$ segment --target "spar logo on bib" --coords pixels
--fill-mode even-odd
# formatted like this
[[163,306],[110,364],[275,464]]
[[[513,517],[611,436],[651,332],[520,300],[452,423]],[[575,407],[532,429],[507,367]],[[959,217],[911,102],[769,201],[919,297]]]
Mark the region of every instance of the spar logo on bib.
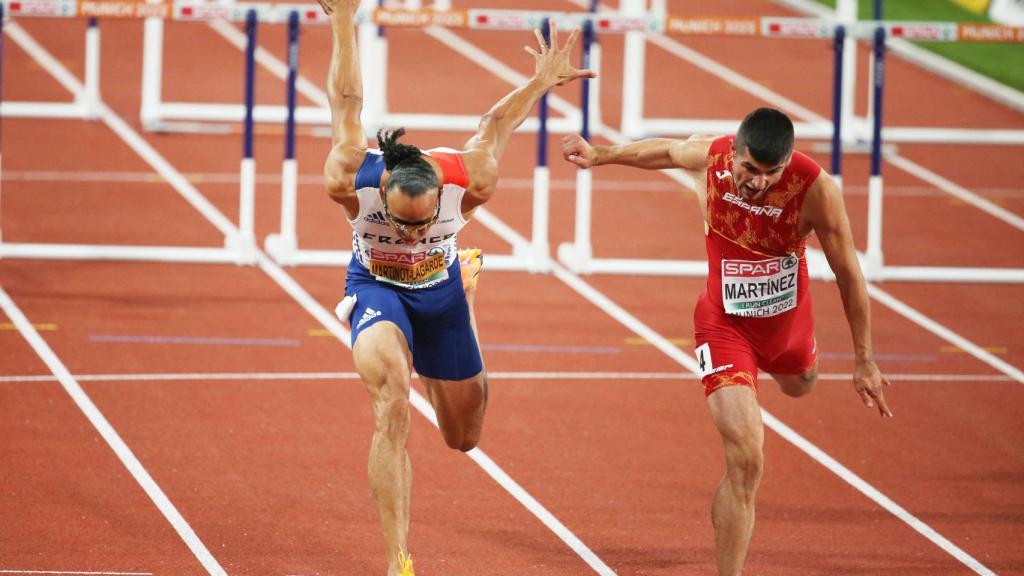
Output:
[[792,255],[757,261],[731,260],[722,260],[722,294],[724,310],[727,314],[745,317],[767,317],[774,316],[796,307],[797,301],[798,258]]
[[371,248],[369,252],[369,270],[378,280],[405,286],[417,286],[447,278],[445,251],[440,247],[434,247],[427,251],[419,252],[387,252]]

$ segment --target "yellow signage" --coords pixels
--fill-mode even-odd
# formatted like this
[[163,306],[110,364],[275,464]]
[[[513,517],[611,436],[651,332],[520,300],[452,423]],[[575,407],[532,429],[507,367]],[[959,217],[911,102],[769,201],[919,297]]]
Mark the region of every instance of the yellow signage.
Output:
[[991,1],[992,0],[950,0],[955,4],[967,10],[976,14],[985,14]]

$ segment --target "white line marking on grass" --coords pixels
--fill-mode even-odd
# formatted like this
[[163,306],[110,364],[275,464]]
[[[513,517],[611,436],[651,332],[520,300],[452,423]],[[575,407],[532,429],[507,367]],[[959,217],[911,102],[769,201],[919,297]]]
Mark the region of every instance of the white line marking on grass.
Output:
[[164,493],[145,469],[137,458],[48,345],[4,290],[0,286],[0,307],[11,321],[17,325],[21,334],[58,380],[74,402],[104,439],[127,469],[154,503],[210,575],[226,576],[226,573]]

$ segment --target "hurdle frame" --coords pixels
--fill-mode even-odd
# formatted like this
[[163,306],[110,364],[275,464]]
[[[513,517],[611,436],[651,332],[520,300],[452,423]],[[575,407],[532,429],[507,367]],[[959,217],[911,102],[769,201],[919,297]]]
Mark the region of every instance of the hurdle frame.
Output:
[[[257,260],[254,236],[254,205],[255,167],[251,156],[252,146],[252,122],[247,125],[244,145],[247,156],[242,159],[239,224],[237,230],[224,223],[217,228],[224,233],[224,247],[76,244],[5,242],[0,229],[0,258],[31,259],[138,261],[189,263],[231,263],[239,265],[254,265]],[[99,88],[100,36],[97,18],[90,18],[86,34],[86,58],[85,85],[68,87],[74,97],[72,103],[51,103],[17,102],[0,109],[0,118],[7,116],[22,118],[96,120],[109,118],[112,114],[102,101]],[[34,51],[48,59],[53,57],[26,34],[16,32],[21,28],[8,28],[15,42],[28,51]],[[251,117],[251,93],[253,89],[255,69],[247,66],[246,91],[250,111],[245,114]],[[249,43],[251,49],[255,47],[255,16],[253,16]],[[3,65],[3,50],[0,42],[0,71]],[[0,17],[4,6],[0,5]]]
[[[644,87],[644,55],[646,48],[646,34],[630,31],[627,35],[624,59],[639,63],[633,71],[626,71],[623,76],[622,133],[633,140],[655,136],[683,136],[705,133],[734,133],[739,121],[672,118],[647,118],[643,117]],[[849,147],[870,143],[873,123],[870,114],[864,117],[856,115],[853,108],[856,89],[856,44],[858,37],[870,40],[873,28],[878,22],[858,23],[857,0],[837,0],[835,14],[828,22],[833,26],[843,25],[848,32],[844,49],[843,76],[842,142]],[[882,137],[888,142],[1024,145],[1024,130],[943,128],[894,126],[882,128]],[[633,0],[622,0],[619,11],[627,17],[641,17],[649,11],[664,19],[665,2],[661,0]],[[797,138],[822,140],[831,138],[832,125],[825,122],[794,122]],[[941,35],[949,33],[936,23],[935,28],[923,37],[907,36],[912,40],[943,39]],[[775,18],[763,18],[767,22],[785,23],[803,19]],[[868,91],[870,102],[873,89],[869,84]],[[915,23],[922,27],[930,23]]]

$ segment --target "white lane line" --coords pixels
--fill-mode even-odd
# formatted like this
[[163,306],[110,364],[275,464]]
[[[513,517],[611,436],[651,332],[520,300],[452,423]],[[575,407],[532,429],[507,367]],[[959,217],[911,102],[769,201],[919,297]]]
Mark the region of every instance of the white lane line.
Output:
[[1024,384],[1024,372],[949,329],[934,321],[873,284],[868,284],[868,291],[871,296],[891,309],[912,321],[928,331],[962,349],[1019,382]]
[[[200,209],[204,204],[192,202],[195,207],[227,236],[237,236],[238,229],[214,207],[168,162],[133,129],[105,105],[100,105],[101,117],[128,145],[154,167],[181,194],[187,198],[193,194],[201,198],[209,210]],[[479,465],[500,485],[506,489],[513,488],[512,495],[574,551],[597,573],[603,576],[616,576],[614,572],[580,541],[567,527],[517,484],[510,485],[511,478],[481,451],[478,455],[470,457]],[[305,309],[344,344],[349,345],[349,333],[333,315],[324,308],[294,280],[261,251],[257,249],[258,266],[277,283]],[[71,79],[80,91],[82,86],[69,73],[25,32],[19,29],[20,36],[35,48],[29,53],[38,58],[48,58],[53,62],[48,66],[43,66],[55,75],[61,73]],[[412,404],[429,419],[436,423],[429,402],[413,389],[411,393]],[[9,28],[15,28],[17,23],[12,23]],[[424,413],[424,407],[430,412]]]
[[[545,507],[516,482],[499,466],[479,448],[475,448],[466,454],[503,488],[584,560],[600,576],[616,576],[614,572],[567,527]],[[334,334],[346,347],[350,347],[349,333],[335,316],[329,312],[307,293],[304,289],[269,258],[260,252],[258,265],[326,328]],[[415,409],[437,427],[438,423],[430,402],[414,388],[410,388],[410,402]]]
[[[227,381],[295,381],[336,380],[359,381],[358,372],[297,372],[257,373],[178,373],[128,374],[76,374],[72,376],[79,382],[142,382]],[[691,372],[626,372],[492,371],[488,371],[488,378],[496,380],[564,380],[572,381],[603,380],[675,380],[698,381],[697,375]],[[979,374],[887,374],[886,378],[891,381],[912,382],[957,382],[968,383],[991,382],[1012,382],[1011,378],[1005,375]],[[0,383],[54,382],[58,379],[52,375],[22,375],[18,376],[0,376]],[[825,373],[818,376],[819,381],[831,381],[848,382],[852,379],[850,373]],[[771,381],[770,375],[760,374],[759,380]]]
[[[695,358],[680,351],[666,338],[657,333],[578,277],[562,267],[557,261],[549,260],[555,275],[561,280],[635,333],[643,337],[668,356],[695,373],[699,373]],[[991,574],[993,573],[964,551],[954,545],[929,527],[925,530],[920,529],[917,525],[911,524],[918,532],[962,562],[969,559],[965,564],[980,574]],[[809,442],[793,444],[827,468],[829,464],[818,457],[825,453],[816,447],[813,451],[806,450],[806,446],[814,446]],[[769,423],[782,423],[762,409],[766,416],[764,424],[781,435],[786,431]],[[864,493],[880,506],[891,511],[887,503],[892,501],[887,498],[883,500],[872,498],[872,494],[882,495],[876,489],[873,493]],[[621,134],[610,130],[604,130],[607,138],[618,143],[625,141]],[[665,171],[668,175],[682,182],[691,179],[680,171]],[[514,245],[521,237],[513,236],[505,239]],[[1002,367],[987,362],[987,358],[974,355],[997,369]],[[515,83],[513,78],[503,78],[510,83]],[[458,47],[452,45],[453,50],[460,51]],[[462,41],[460,46],[468,43]],[[593,131],[599,133],[600,128]]]
[[[196,373],[138,374],[72,374],[78,382],[162,382],[257,380],[358,380],[360,375],[356,372],[202,372]],[[487,378],[496,380],[698,380],[697,375],[691,372],[487,372]],[[886,378],[895,382],[1012,382],[1013,378],[999,374],[886,374]],[[21,376],[0,376],[0,382],[55,382],[57,377],[49,374],[32,374]],[[852,380],[849,373],[836,374],[818,374],[818,380],[847,382]],[[771,380],[771,375],[760,374],[758,380]]]
[[226,576],[226,573],[151,476],[52,350],[4,290],[0,286],[0,307],[60,383],[75,403],[112,449],[122,463],[143,489],[209,574],[216,576]]
[[[895,166],[949,194],[981,210],[1019,230],[1024,230],[1024,219],[1010,211],[973,192],[902,156],[895,154],[886,154],[885,159]],[[886,186],[885,192],[887,196],[890,188]]]
[[932,528],[830,456],[763,409],[762,413],[765,423],[787,440],[812,457],[870,499],[875,502],[978,574],[985,576],[996,576],[994,572]]
[[[216,226],[226,237],[235,226],[210,202],[123,120],[105,104],[101,102],[96,105],[99,116],[109,127],[162,177],[166,180],[198,211]],[[78,99],[84,93],[84,87],[73,75],[16,22],[11,22],[4,28],[12,39]]]
[[[3,181],[64,183],[72,182],[119,183],[139,183],[163,186],[167,182],[154,172],[133,171],[45,170],[31,170],[17,171],[5,170],[2,175]],[[618,180],[602,179],[594,182],[592,186],[595,191],[626,192],[661,192],[680,193],[679,187],[668,182],[647,180]],[[944,198],[950,194],[938,191],[932,186],[905,186],[887,185],[885,191],[887,197]],[[183,174],[192,183],[237,185],[241,182],[239,172],[196,172]],[[999,187],[987,187],[974,189],[990,198],[1015,201],[1024,199],[1024,190],[1019,188]],[[534,186],[533,178],[522,178],[502,177],[501,182],[502,189],[532,190]],[[316,187],[316,195],[322,194],[323,173],[297,174],[298,185]],[[571,191],[577,188],[576,180],[555,178],[550,181],[550,189]],[[256,174],[256,184],[279,185],[282,177],[279,172]],[[850,185],[843,188],[844,196],[866,196],[869,188],[864,185]]]

